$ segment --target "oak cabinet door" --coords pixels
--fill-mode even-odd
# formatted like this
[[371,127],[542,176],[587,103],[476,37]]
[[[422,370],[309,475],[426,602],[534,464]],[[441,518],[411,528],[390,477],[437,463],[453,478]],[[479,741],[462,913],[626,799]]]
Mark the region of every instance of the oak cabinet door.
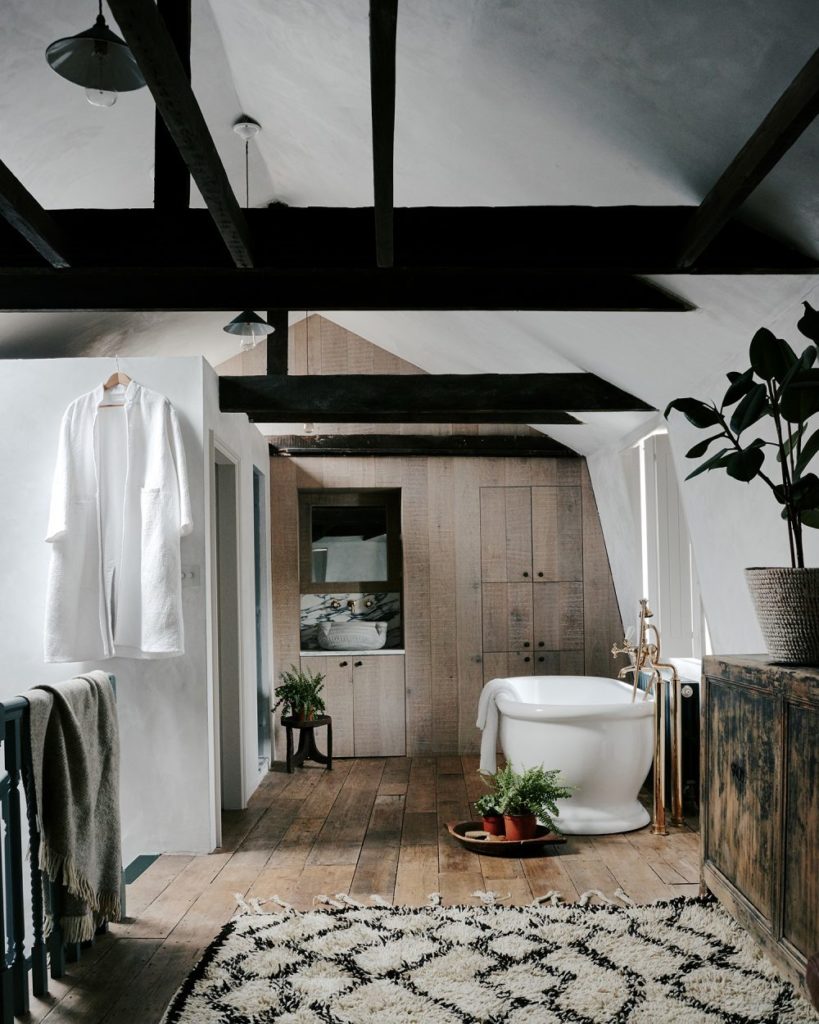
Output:
[[514,582],[532,578],[532,504],[530,487],[482,487],[480,491],[481,521],[480,527],[481,541],[481,577],[484,582]]
[[[333,733],[333,755],[339,757],[354,757],[354,725],[353,678],[352,657],[339,653],[338,657],[301,657],[302,670],[325,674],[323,694],[327,714],[332,717]],[[321,730],[316,738],[320,741]]]
[[565,651],[582,650],[584,646],[584,607],[582,582],[548,582],[533,584],[533,612],[535,652],[546,651]]
[[353,658],[353,695],[355,739],[354,746],[355,757],[380,756],[404,756],[406,751],[405,726],[405,694],[404,657],[396,655],[367,655]]
[[781,774],[779,751],[780,722],[775,698],[763,692],[710,678],[707,682],[708,727],[706,777],[706,840],[705,859],[748,898],[769,923],[772,919],[774,878],[779,869],[776,860]]
[[527,582],[522,583],[486,583],[482,585],[483,647],[484,652],[495,652],[531,650],[533,641],[532,628],[532,585]]
[[581,492],[579,487],[559,486],[536,486],[531,488],[532,552],[533,582],[583,581],[583,546]]

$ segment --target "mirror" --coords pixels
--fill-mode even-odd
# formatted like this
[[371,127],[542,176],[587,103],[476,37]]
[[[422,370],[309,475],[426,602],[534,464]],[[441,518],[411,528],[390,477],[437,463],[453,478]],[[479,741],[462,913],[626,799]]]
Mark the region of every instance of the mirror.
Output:
[[300,590],[301,594],[356,593],[367,591],[400,591],[402,574],[401,529],[401,495],[398,489],[378,489],[344,490],[331,489],[299,491],[299,534]]
[[312,504],[311,509],[311,547],[312,581],[316,583],[333,582],[345,582],[351,580],[386,581],[388,577],[387,536],[387,511],[385,505],[359,506]]

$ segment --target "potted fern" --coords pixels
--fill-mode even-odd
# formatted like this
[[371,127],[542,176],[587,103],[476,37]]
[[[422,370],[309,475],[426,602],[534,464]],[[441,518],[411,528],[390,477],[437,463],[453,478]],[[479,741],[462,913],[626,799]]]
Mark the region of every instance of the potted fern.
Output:
[[746,578],[770,656],[776,662],[795,664],[819,664],[819,569],[804,566],[803,527],[819,528],[819,477],[808,469],[819,449],[819,430],[811,427],[819,410],[819,368],[815,368],[819,338],[819,313],[805,301],[805,310],[796,327],[811,343],[798,355],[788,343],[763,326],[752,338],[749,354],[750,366],[742,372],[728,372],[729,385],[719,405],[688,397],[673,400],[664,411],[667,418],[673,410],[681,413],[696,427],[713,433],[686,452],[686,458],[700,459],[714,443],[718,450],[687,475],[687,479],[721,468],[738,481],[762,480],[781,507],[781,516],[787,527],[791,567],[754,567],[746,569]]
[[291,664],[290,669],[280,673],[281,684],[275,688],[275,698],[273,712],[283,705],[283,717],[293,717],[299,720],[310,720],[325,711],[325,704],[321,694],[325,676],[321,673],[314,673],[310,670],[304,671]]
[[547,770],[540,765],[516,772],[510,763],[492,775],[493,796],[498,809],[503,815],[505,835],[508,842],[535,838],[538,820],[551,832],[560,833],[554,820],[559,814],[556,803],[557,799],[565,799],[571,797],[571,789],[560,780],[559,769]]
[[504,819],[497,806],[497,796],[493,791],[479,797],[473,804],[477,812],[482,818],[483,830],[492,835],[504,835]]

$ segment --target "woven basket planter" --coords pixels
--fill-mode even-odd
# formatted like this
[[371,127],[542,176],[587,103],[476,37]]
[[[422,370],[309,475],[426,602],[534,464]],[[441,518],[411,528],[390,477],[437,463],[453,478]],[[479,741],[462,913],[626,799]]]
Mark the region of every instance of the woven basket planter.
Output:
[[819,665],[819,568],[755,568],[745,569],[746,578],[769,655],[773,662],[798,665]]

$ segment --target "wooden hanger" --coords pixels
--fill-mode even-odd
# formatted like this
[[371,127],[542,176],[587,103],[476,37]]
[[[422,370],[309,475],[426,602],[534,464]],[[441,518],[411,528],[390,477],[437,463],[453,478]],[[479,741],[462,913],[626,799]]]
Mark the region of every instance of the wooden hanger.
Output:
[[[116,357],[116,363],[117,369],[108,378],[103,385],[104,392],[118,386],[126,386],[132,382],[132,378],[127,374],[119,369],[119,364],[118,357]],[[116,407],[121,407],[123,403],[112,402],[107,403],[100,403],[99,408]]]

